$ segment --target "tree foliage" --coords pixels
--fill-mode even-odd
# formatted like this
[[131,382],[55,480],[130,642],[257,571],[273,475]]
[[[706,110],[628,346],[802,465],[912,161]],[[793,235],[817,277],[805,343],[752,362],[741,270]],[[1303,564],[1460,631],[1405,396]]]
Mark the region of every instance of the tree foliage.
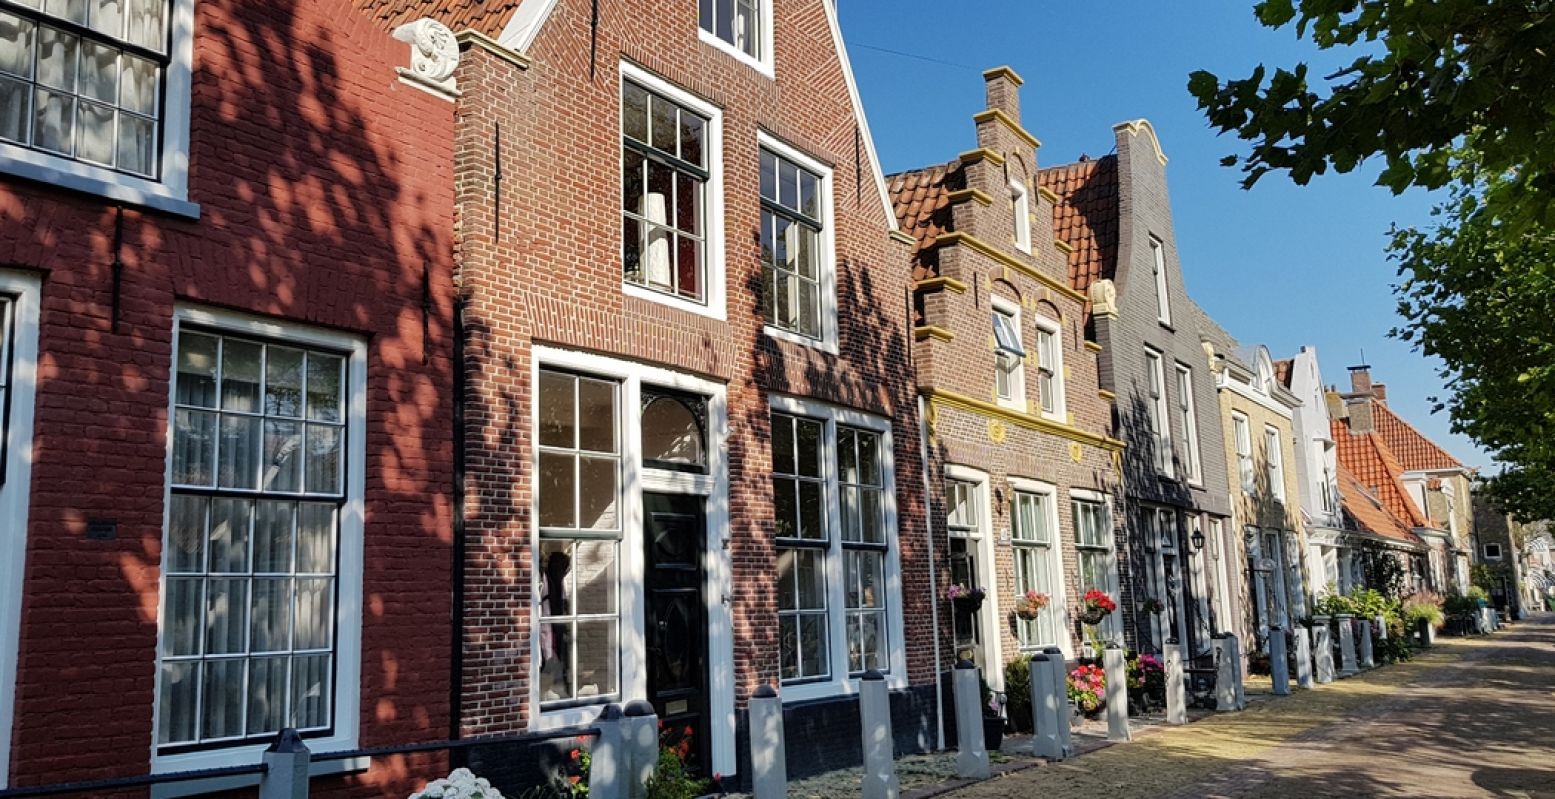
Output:
[[1284,172],[1299,185],[1327,171],[1349,172],[1369,157],[1386,161],[1377,182],[1399,193],[1411,186],[1449,190],[1427,226],[1393,230],[1388,252],[1398,267],[1401,325],[1393,334],[1442,359],[1445,393],[1435,400],[1450,411],[1453,429],[1480,441],[1505,468],[1487,481],[1486,491],[1500,507],[1525,519],[1555,518],[1555,202],[1555,31],[1555,2],[1530,0],[1265,0],[1254,7],[1259,22],[1274,28],[1290,26],[1321,49],[1357,53],[1347,67],[1316,80],[1305,63],[1270,71],[1260,64],[1248,78],[1227,81],[1205,71],[1192,73],[1188,85],[1213,127],[1249,142],[1251,152],[1222,161],[1242,169],[1248,189],[1269,172]]

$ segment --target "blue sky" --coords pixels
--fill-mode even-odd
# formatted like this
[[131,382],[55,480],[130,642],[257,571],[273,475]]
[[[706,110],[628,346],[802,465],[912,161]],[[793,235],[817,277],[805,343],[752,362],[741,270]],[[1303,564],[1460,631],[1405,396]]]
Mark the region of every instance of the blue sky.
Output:
[[1256,23],[1251,0],[1176,3],[1104,0],[1076,3],[988,0],[948,4],[940,0],[896,0],[884,14],[881,2],[839,0],[841,22],[883,166],[888,173],[948,160],[973,145],[972,114],[984,107],[982,69],[1007,63],[1024,77],[1022,107],[1025,126],[1043,142],[1038,163],[1050,166],[1111,151],[1113,123],[1144,117],[1152,121],[1169,158],[1168,175],[1178,244],[1188,289],[1202,306],[1243,344],[1264,343],[1279,357],[1290,357],[1302,344],[1316,346],[1326,382],[1348,387],[1347,366],[1359,363],[1362,349],[1376,379],[1388,384],[1390,405],[1469,465],[1489,465],[1489,458],[1467,438],[1451,434],[1445,412],[1433,415],[1428,397],[1443,391],[1433,362],[1386,334],[1398,321],[1392,289],[1396,272],[1383,253],[1389,226],[1426,223],[1432,197],[1416,190],[1401,197],[1371,185],[1380,166],[1372,163],[1349,175],[1326,175],[1301,188],[1282,175],[1269,174],[1250,192],[1239,188],[1240,172],[1218,164],[1225,154],[1246,152],[1240,140],[1214,135],[1185,87],[1189,72],[1204,68],[1224,78],[1243,78],[1258,64],[1286,66],[1308,59],[1315,74],[1327,74],[1346,60],[1297,40],[1292,28],[1272,32]]

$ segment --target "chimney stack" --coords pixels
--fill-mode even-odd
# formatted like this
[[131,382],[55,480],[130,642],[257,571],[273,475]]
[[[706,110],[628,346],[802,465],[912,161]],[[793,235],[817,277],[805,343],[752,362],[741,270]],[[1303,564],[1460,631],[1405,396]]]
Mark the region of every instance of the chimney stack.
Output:
[[1324,397],[1327,408],[1328,414],[1331,419],[1344,419],[1348,417],[1346,405],[1341,396],[1338,392],[1331,388],[1324,392]]
[[1372,390],[1375,400],[1382,404],[1386,404],[1387,398],[1387,388],[1384,383],[1372,383]]
[[1010,66],[999,66],[983,72],[986,86],[986,99],[987,109],[1001,111],[1019,125],[1021,119],[1019,89],[1024,80]]
[[1373,409],[1369,400],[1365,399],[1359,399],[1347,403],[1349,431],[1353,434],[1359,435],[1374,432],[1375,428]]
[[1351,390],[1353,394],[1371,396],[1373,389],[1369,370],[1371,366],[1363,364],[1349,367],[1351,383]]

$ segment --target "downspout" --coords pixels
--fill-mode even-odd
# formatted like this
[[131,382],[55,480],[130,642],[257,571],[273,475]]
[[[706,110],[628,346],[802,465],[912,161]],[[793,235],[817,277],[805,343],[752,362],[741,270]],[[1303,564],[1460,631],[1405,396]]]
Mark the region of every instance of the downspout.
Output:
[[[449,692],[449,740],[460,740],[462,731],[462,715],[466,537],[465,502],[466,480],[465,415],[466,387],[465,364],[465,298],[461,295],[455,299],[453,322],[453,403],[453,531],[452,620]],[[463,761],[463,749],[456,749],[453,758]]]
[[925,400],[921,395],[917,398],[920,433],[920,461],[925,493],[925,525],[929,564],[929,581],[931,605],[931,624],[933,639],[935,686],[937,752],[945,750],[943,679],[941,657],[941,643],[938,607],[937,570],[933,537],[931,490],[928,455],[928,437]]

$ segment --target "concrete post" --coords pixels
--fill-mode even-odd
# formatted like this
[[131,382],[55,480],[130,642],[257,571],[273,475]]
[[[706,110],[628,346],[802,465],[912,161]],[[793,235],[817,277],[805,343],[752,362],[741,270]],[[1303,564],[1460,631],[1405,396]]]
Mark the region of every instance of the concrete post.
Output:
[[1287,653],[1286,632],[1278,626],[1271,626],[1268,631],[1272,693],[1277,696],[1285,696],[1290,694],[1288,657]]
[[646,785],[655,772],[659,753],[658,720],[651,704],[642,700],[634,700],[625,707],[625,717],[622,723],[624,743],[624,751],[622,776],[625,786],[625,795],[630,799],[641,799],[646,796]]
[[1124,652],[1119,644],[1113,642],[1107,644],[1104,651],[1104,667],[1106,700],[1107,704],[1106,709],[1108,724],[1108,740],[1120,742],[1131,741],[1128,719],[1127,667]]
[[782,701],[777,692],[768,684],[758,689],[749,702],[750,752],[752,767],[752,799],[786,799],[788,792],[786,773],[786,755]]
[[1330,617],[1326,616],[1315,616],[1313,630],[1313,653],[1317,684],[1329,684],[1335,679],[1335,671],[1331,638]]
[[258,799],[307,799],[309,792],[309,766],[311,753],[295,729],[286,727],[278,735],[275,741],[263,752],[262,761],[266,769],[261,779]]
[[[894,769],[894,751],[888,691],[884,677],[879,671],[872,669],[864,674],[859,683],[860,698],[859,703],[860,708],[864,758],[862,788],[862,799],[897,799],[900,794],[900,785]],[[958,718],[961,708],[961,698],[959,688],[956,692]],[[977,693],[974,686],[973,706],[977,705]],[[964,749],[967,741],[963,737],[962,744]]]
[[1417,622],[1417,633],[1421,647],[1429,647],[1434,645],[1435,629],[1428,619],[1419,619]]
[[1220,712],[1228,712],[1237,710],[1235,675],[1235,657],[1234,646],[1230,634],[1222,634],[1213,638],[1213,647],[1216,670],[1215,692],[1216,700],[1216,710]]
[[1311,630],[1304,625],[1298,624],[1295,628],[1296,658],[1295,656],[1297,685],[1305,690],[1314,688],[1312,653],[1312,637]]
[[628,769],[625,726],[622,710],[618,704],[610,703],[603,708],[594,724],[600,731],[591,749],[591,761],[588,779],[590,799],[624,799],[627,795],[625,776]]
[[1070,757],[1074,751],[1072,739],[1071,721],[1074,711],[1068,698],[1068,683],[1067,665],[1061,649],[1057,647],[1048,647],[1043,650],[1050,660],[1049,675],[1052,681],[1054,695],[1057,699],[1059,712],[1057,722],[1058,741],[1061,749],[1062,757]]
[[1372,619],[1375,632],[1375,636],[1376,640],[1387,640],[1389,633],[1386,617],[1382,615],[1378,615]]
[[1232,633],[1227,633],[1227,638],[1231,645],[1232,657],[1231,661],[1236,709],[1241,710],[1247,707],[1245,692],[1245,672],[1242,646],[1239,637]]
[[1354,617],[1350,614],[1338,614],[1336,618],[1338,629],[1341,659],[1341,669],[1340,674],[1347,677],[1358,673],[1356,646],[1355,640]]
[[1061,711],[1067,709],[1067,701],[1054,692],[1054,682],[1049,671],[1056,668],[1062,671],[1062,665],[1046,654],[1038,653],[1031,656],[1028,663],[1033,724],[1032,755],[1053,760],[1062,760],[1064,755],[1058,730],[1059,723],[1067,726],[1068,720],[1061,717]]
[[1165,662],[1166,702],[1166,723],[1178,725],[1187,723],[1186,707],[1187,701],[1183,651],[1174,639],[1169,639],[1164,649]]
[[963,660],[956,664],[953,674],[953,686],[958,740],[957,773],[961,779],[987,779],[990,775],[989,759],[985,746],[979,672],[971,661]]
[[1359,626],[1360,634],[1359,650],[1360,664],[1361,669],[1370,669],[1375,667],[1373,635],[1373,625],[1372,620],[1368,619],[1362,621]]

